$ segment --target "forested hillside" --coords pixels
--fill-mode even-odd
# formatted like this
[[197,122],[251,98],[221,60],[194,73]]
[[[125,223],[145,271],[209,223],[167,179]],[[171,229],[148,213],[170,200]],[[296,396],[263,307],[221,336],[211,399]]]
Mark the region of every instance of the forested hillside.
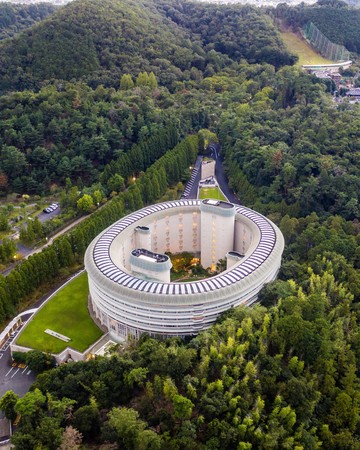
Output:
[[360,54],[360,9],[347,6],[345,2],[334,0],[336,1],[329,1],[319,2],[314,5],[302,5],[294,7],[289,7],[285,4],[279,5],[276,9],[276,15],[284,19],[287,24],[295,28],[302,27],[308,22],[313,22],[328,39],[337,44],[343,45],[351,52],[355,52]]
[[[246,105],[230,105],[219,126],[221,139],[224,145],[231,182],[243,200],[267,213],[278,212],[304,216],[314,212],[323,217],[329,214],[338,214],[347,219],[351,220],[359,217],[360,168],[357,162],[360,156],[360,108],[341,108],[335,109],[331,100],[323,95],[323,88],[316,79],[299,73],[294,69],[286,68],[278,72],[275,90],[267,88],[256,94],[252,102]],[[251,188],[245,189],[249,181]],[[260,197],[262,205],[257,201]],[[233,107],[237,114],[232,113]]]
[[0,3],[0,40],[13,36],[23,30],[29,28],[37,22],[42,20],[54,12],[56,8],[53,5],[46,3],[30,5],[24,5],[5,3]]
[[[140,2],[132,0],[106,0],[100,4],[94,0],[79,0],[65,6],[50,18],[20,36],[0,45],[0,57],[3,62],[0,68],[0,90],[15,89],[38,88],[43,81],[54,78],[68,80],[81,77],[95,86],[101,83],[117,87],[122,73],[130,73],[136,76],[141,71],[154,72],[161,84],[171,87],[174,81],[189,78],[192,68],[202,70],[208,66],[208,71],[216,71],[235,60],[249,58],[255,62],[268,61],[273,63],[275,54],[280,55],[278,65],[292,62],[292,57],[288,55],[271,22],[262,11],[254,8],[237,6],[220,6],[221,15],[212,25],[210,29],[203,28],[201,36],[198,35],[196,20],[200,20],[203,13],[203,6],[199,4],[188,9],[184,7],[183,23],[177,24],[160,10],[173,8],[171,1],[160,8],[157,3],[147,0]],[[235,48],[227,46],[226,41],[241,41]],[[189,21],[196,34],[190,32],[185,26]],[[250,34],[249,28],[259,31]],[[225,38],[228,33],[234,38]],[[229,16],[233,17],[230,23]]]
[[[358,159],[360,131],[360,108],[349,105],[336,109],[320,81],[291,68],[284,68],[277,72],[269,65],[243,64],[194,82],[172,94],[167,93],[167,101],[185,105],[219,135],[231,184],[244,204],[265,213],[279,224],[285,236],[286,248],[279,280],[267,285],[261,294],[262,308],[232,310],[219,324],[186,343],[170,340],[163,343],[146,339],[109,359],[103,358],[87,363],[69,364],[41,375],[30,393],[20,400],[10,394],[5,397],[9,415],[19,412],[22,418],[13,440],[17,448],[35,448],[39,445],[56,450],[61,442],[83,441],[88,448],[115,442],[115,448],[136,449],[268,449],[287,448],[310,449],[358,449],[359,407],[360,329],[359,325],[360,267],[359,186]],[[174,183],[180,175],[173,170],[182,160],[186,168],[190,159],[173,157],[170,152],[144,174],[143,178],[68,237],[63,238],[42,254],[37,255],[0,283],[0,287],[7,297],[6,309],[53,276],[79,260],[92,236],[125,211],[156,200],[165,172],[169,183]],[[130,166],[124,155],[106,167],[101,177],[104,181],[133,168],[152,149],[130,149]],[[173,151],[194,151],[194,140],[191,145]],[[30,282],[26,281],[31,271],[39,275]],[[48,271],[39,270],[47,260]]]
[[[203,128],[217,134],[230,185],[244,204],[268,216],[281,227],[286,243],[279,279],[265,286],[260,295],[261,304],[252,309],[236,308],[225,314],[213,328],[185,341],[176,340],[156,341],[143,336],[140,342],[113,349],[113,355],[82,363],[71,363],[40,374],[31,391],[19,400],[11,391],[0,400],[0,408],[11,418],[22,416],[12,440],[17,449],[80,449],[80,442],[88,449],[169,450],[205,450],[296,449],[359,450],[360,422],[360,168],[360,107],[349,103],[335,104],[324,82],[291,66],[279,67],[293,58],[286,54],[267,15],[250,7],[194,5],[180,2],[136,3],[131,0],[100,4],[92,0],[79,0],[24,34],[0,46],[6,65],[0,67],[3,88],[14,90],[0,95],[0,193],[40,194],[59,188],[62,208],[72,211],[86,195],[90,202],[85,212],[94,211],[94,202],[109,201],[71,231],[17,266],[7,277],[0,276],[0,320],[4,322],[81,266],[85,249],[94,237],[120,217],[153,202],[178,198],[190,173],[188,169],[204,146],[197,131]],[[84,60],[72,68],[82,54]]]
[[179,0],[172,3],[164,3],[163,7],[168,17],[181,26],[189,29],[194,37],[200,35],[202,43],[206,49],[213,49],[235,60],[245,58],[250,62],[266,62],[278,67],[293,64],[296,60],[295,55],[290,55],[286,50],[280,37],[269,16],[262,14],[260,10],[249,6],[229,5],[219,8],[219,5],[207,5],[192,3],[184,3]]

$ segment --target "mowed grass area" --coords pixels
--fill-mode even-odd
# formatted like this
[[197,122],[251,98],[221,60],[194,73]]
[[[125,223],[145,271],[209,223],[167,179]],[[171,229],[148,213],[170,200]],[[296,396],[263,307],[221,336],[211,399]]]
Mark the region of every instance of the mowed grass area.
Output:
[[[87,274],[84,272],[69,283],[52,297],[39,311],[29,323],[20,335],[16,342],[17,344],[46,352],[57,353],[69,346],[81,352],[85,350],[100,337],[103,333],[95,324],[89,315],[87,307],[88,285]],[[44,332],[47,328],[57,332],[72,339],[67,343]]]
[[207,198],[227,201],[227,200],[218,187],[201,187],[199,191],[199,199],[207,199]]
[[297,55],[298,55],[299,59],[297,65],[300,66],[304,64],[328,64],[333,62],[323,57],[314,50],[308,43],[293,32],[281,32],[281,35],[286,46],[288,50]]

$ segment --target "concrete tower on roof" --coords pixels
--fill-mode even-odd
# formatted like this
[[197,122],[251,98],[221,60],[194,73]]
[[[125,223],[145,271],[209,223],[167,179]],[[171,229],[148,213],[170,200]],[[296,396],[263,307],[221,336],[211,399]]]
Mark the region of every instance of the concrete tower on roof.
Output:
[[201,168],[201,180],[211,177],[215,177],[215,173],[216,161],[212,159],[206,159],[202,161]]
[[[220,201],[208,200],[181,200],[162,203],[144,208],[121,219],[95,238],[85,253],[85,267],[88,273],[92,308],[98,320],[107,328],[115,340],[138,338],[145,332],[153,336],[182,336],[193,335],[211,326],[221,313],[234,306],[253,304],[262,286],[276,277],[281,263],[284,241],[280,230],[270,221],[263,216],[247,208]],[[164,253],[169,251],[176,253],[185,251],[200,255],[202,266],[213,267],[218,260],[228,256],[227,269],[218,275],[203,280],[190,282],[170,282],[171,261]]]

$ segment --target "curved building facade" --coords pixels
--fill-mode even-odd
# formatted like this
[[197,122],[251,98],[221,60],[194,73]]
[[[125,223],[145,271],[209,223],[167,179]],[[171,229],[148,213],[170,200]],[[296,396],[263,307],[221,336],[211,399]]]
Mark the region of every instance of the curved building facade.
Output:
[[[132,337],[136,339],[145,332],[153,336],[180,336],[193,335],[211,326],[221,313],[232,307],[252,304],[264,284],[276,278],[280,266],[284,243],[283,237],[276,225],[261,215],[247,208],[216,200],[188,200],[184,199],[148,206],[121,219],[95,238],[85,253],[85,268],[88,274],[92,306],[97,318],[110,332],[114,339],[120,340]],[[171,261],[164,252],[178,253],[185,251],[199,255],[203,266],[213,268],[220,258],[228,258],[227,270],[217,275],[200,281],[186,282],[170,282]]]

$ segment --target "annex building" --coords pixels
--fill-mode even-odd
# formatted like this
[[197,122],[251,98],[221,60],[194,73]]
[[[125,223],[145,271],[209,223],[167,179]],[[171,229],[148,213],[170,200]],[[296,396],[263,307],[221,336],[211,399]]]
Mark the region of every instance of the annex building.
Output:
[[[193,335],[211,326],[220,314],[230,308],[240,305],[250,305],[256,301],[258,293],[264,284],[276,278],[280,265],[285,242],[278,227],[263,216],[250,209],[227,202],[214,200],[188,200],[184,199],[148,206],[119,220],[95,238],[85,253],[85,268],[88,274],[91,302],[96,317],[109,331],[113,339],[120,341],[131,337],[136,339],[145,332],[153,336],[182,336]],[[218,260],[227,257],[227,269],[214,277],[192,282],[170,282],[171,261],[165,252],[178,253],[185,251],[199,255],[203,267],[214,268]]]

